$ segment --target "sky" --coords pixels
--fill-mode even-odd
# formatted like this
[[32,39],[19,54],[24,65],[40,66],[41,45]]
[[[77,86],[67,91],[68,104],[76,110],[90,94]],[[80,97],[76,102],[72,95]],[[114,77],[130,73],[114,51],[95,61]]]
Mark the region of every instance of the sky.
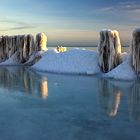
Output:
[[98,44],[99,38],[99,34],[100,30],[106,28],[118,30],[120,35],[122,45],[130,45],[132,37],[132,33],[135,28],[140,28],[140,0],[5,0],[0,2],[0,35],[6,34],[10,35],[25,34],[30,33],[34,35],[40,32],[46,33],[48,40],[48,44],[51,46],[61,45],[68,46],[94,46]]

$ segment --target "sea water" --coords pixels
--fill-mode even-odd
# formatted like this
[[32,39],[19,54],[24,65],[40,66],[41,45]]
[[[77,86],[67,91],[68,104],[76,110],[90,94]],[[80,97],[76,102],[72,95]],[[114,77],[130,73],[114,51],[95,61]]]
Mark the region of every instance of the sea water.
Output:
[[40,73],[33,71],[27,67],[1,67],[0,70],[0,139],[3,140],[51,140],[116,140],[120,139],[125,140],[139,140],[140,138],[139,131],[140,133],[140,84],[139,80],[131,81],[120,81],[102,78],[97,76],[68,75],[45,73]]
[[[75,48],[77,48],[89,50],[98,51],[98,50],[97,46],[93,46],[91,47],[90,45],[89,47],[79,46],[81,47],[77,46],[78,47],[74,46],[73,47],[71,46],[67,46],[65,47],[69,50]],[[130,51],[130,47],[126,46],[127,47],[122,47],[122,52],[126,52],[129,53]],[[57,47],[52,46],[48,46],[48,49],[55,49]]]

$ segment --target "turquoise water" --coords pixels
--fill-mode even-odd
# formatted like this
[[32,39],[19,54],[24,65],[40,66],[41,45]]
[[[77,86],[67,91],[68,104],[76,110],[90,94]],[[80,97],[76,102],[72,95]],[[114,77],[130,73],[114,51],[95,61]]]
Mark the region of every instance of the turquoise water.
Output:
[[138,80],[134,81],[120,81],[108,79],[104,79],[97,76],[90,76],[62,75],[46,73],[37,73],[31,70],[27,67],[1,67],[0,70],[0,140],[5,140],[53,140],[116,140],[120,139],[125,140],[139,140],[140,138],[139,131],[140,133],[140,83]]

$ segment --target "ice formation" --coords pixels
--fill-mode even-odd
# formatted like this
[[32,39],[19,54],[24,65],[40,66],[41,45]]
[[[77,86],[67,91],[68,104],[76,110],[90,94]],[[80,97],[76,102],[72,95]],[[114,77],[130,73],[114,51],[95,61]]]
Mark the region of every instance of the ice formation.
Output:
[[102,71],[104,72],[108,72],[110,71],[121,63],[121,45],[118,32],[115,30],[111,31],[113,30],[105,30],[107,29],[100,31],[100,39],[98,47],[99,57],[99,64],[101,68]]
[[100,70],[98,64],[97,57],[98,57],[96,52],[87,50],[76,49],[72,49],[70,50],[65,52],[59,53],[57,51],[53,50],[49,50],[43,54],[42,55],[42,59],[38,61],[35,65],[32,66],[32,68],[40,71],[54,72],[59,73],[66,73],[83,74],[94,74],[100,72]]
[[[128,54],[121,54],[121,46],[119,36],[117,31],[105,30],[100,31],[100,40],[98,48],[98,54],[97,52],[84,49],[74,49],[68,50],[64,47],[59,47],[53,50],[47,50],[47,38],[44,33],[40,33],[36,35],[36,41],[34,41],[34,37],[31,35],[6,36],[0,36],[0,65],[16,65],[18,64],[31,65],[33,69],[40,71],[49,72],[61,73],[84,74],[100,74],[105,77],[108,77],[116,79],[131,80],[135,79],[137,77],[133,68],[132,69],[131,57],[133,60],[133,65],[138,74],[139,68],[138,62],[139,54],[139,36],[140,30],[136,30],[133,35],[134,37],[132,43],[132,55]],[[104,73],[101,73],[101,69]]]
[[78,49],[73,49],[69,50],[65,51],[67,52],[59,53],[55,50],[49,50],[44,53],[43,52],[41,53],[36,54],[36,56],[41,56],[41,59],[32,66],[32,68],[38,71],[48,72],[63,73],[82,74],[93,74],[98,74],[104,77],[107,77],[115,79],[128,80],[133,80],[137,78],[136,74],[131,65],[131,55],[126,53],[122,53],[122,63],[107,73],[101,73],[100,68],[98,64],[98,53],[94,51]]
[[40,33],[36,35],[36,47],[35,45],[36,51],[42,51],[40,50],[45,51],[47,50],[47,37],[44,33]]
[[31,56],[39,51],[43,51],[47,50],[47,38],[45,34],[43,33],[41,33],[37,35],[36,42],[36,46],[35,43],[33,35],[30,34],[26,35],[7,36],[1,36],[0,39],[0,63],[4,65],[4,64],[8,64],[7,61],[9,62],[10,60],[10,63],[14,57],[15,61],[14,59],[13,61],[17,62],[17,64],[23,64],[30,60],[30,58]]
[[68,50],[67,49],[66,47],[61,47],[63,46],[60,47],[59,45],[56,49],[56,51],[60,52],[64,52]]
[[29,59],[29,55],[34,51],[34,40],[32,35],[20,35],[16,36],[1,36],[0,39],[0,62],[2,62],[6,60],[7,59],[8,59],[17,52],[18,52],[17,56],[20,63],[23,63]]
[[105,77],[113,78],[115,79],[130,80],[136,79],[136,77],[137,77],[135,72],[131,65],[131,55],[126,53],[122,53],[122,60],[123,62],[115,68],[113,69],[109,72],[104,74]]
[[140,75],[140,29],[136,29],[135,31],[134,29],[133,36],[131,49],[132,57],[132,64],[134,68],[134,69],[138,75],[139,73]]

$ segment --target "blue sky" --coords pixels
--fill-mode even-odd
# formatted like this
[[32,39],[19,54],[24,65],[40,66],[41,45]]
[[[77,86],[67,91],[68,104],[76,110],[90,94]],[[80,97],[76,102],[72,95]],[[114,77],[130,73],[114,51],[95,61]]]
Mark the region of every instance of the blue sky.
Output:
[[12,35],[15,34],[19,34],[30,33],[35,34],[39,32],[44,32],[48,35],[49,45],[63,45],[92,46],[98,44],[99,32],[102,28],[106,28],[115,29],[119,31],[121,39],[123,45],[130,45],[132,31],[140,26],[140,0],[128,0],[130,1],[122,0],[21,0],[23,1],[17,0],[5,0],[0,2],[0,34],[8,34]]

